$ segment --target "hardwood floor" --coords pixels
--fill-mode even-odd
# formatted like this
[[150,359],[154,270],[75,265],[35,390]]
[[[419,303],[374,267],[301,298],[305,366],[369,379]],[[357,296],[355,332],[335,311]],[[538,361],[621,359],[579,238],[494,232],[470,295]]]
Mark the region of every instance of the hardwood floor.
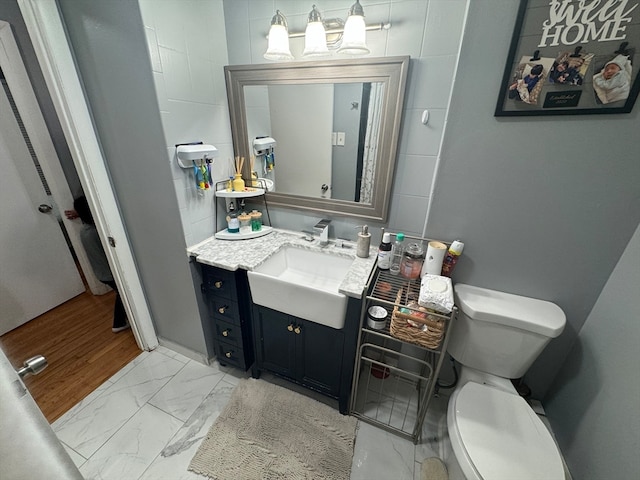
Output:
[[24,377],[24,383],[49,422],[53,422],[133,359],[141,353],[130,329],[117,333],[111,331],[115,293],[111,292],[97,297],[87,291],[58,307],[7,333],[0,337],[0,347],[15,368],[22,366],[23,361],[35,355],[45,355],[49,366],[38,375]]

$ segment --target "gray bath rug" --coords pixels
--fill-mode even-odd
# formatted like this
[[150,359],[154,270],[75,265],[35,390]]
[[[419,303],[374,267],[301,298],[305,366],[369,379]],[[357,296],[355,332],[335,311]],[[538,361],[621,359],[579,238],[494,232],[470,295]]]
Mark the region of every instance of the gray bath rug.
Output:
[[239,479],[315,479],[348,480],[350,476],[357,422],[355,418],[342,415],[331,407],[292,391],[261,380],[244,379],[239,382],[226,406],[212,426],[189,465],[189,470],[216,480]]
[[448,480],[448,475],[446,467],[442,460],[436,457],[432,457],[427,459],[422,462],[421,471],[421,480]]

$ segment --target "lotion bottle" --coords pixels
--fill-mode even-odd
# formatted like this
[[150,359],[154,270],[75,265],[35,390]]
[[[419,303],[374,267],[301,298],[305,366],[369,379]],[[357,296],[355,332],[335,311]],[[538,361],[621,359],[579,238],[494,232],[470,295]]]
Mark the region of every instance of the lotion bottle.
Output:
[[382,270],[389,270],[391,263],[391,249],[392,249],[390,233],[386,231],[383,235],[382,241],[379,247],[378,254],[378,258],[377,262],[378,264],[378,268]]
[[364,225],[358,235],[356,250],[357,256],[361,258],[368,258],[370,249],[370,241],[371,235],[368,231],[368,226]]

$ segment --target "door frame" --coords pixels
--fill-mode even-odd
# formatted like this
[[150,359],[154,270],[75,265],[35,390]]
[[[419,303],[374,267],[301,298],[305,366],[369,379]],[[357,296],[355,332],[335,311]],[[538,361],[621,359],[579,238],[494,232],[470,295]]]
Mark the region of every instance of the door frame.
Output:
[[[55,0],[16,0],[20,9],[68,145],[81,183],[90,207],[125,308],[138,346],[144,350],[153,350],[159,345],[140,277],[121,216],[98,138],[66,35],[63,23]],[[113,243],[105,239],[113,239]]]

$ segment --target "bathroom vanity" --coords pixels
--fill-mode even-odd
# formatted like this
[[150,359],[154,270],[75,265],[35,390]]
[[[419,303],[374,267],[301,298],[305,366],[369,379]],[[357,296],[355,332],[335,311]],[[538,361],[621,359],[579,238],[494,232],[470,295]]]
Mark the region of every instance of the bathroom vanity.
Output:
[[213,322],[214,332],[213,346],[218,362],[223,366],[230,365],[246,371],[253,364],[254,358],[252,335],[250,324],[250,298],[245,270],[231,271],[211,266],[203,265],[202,270],[203,283],[201,288],[209,310],[209,321]]
[[[339,410],[344,414],[348,413],[362,303],[370,275],[375,265],[375,248],[371,249],[371,256],[365,259],[355,256],[355,246],[343,248],[330,244],[321,248],[317,241],[308,242],[301,233],[275,229],[272,233],[263,237],[239,241],[225,241],[213,237],[189,248],[188,252],[201,266],[203,282],[202,288],[209,310],[209,321],[213,322],[213,336],[211,340],[219,363],[251,371],[256,379],[263,372],[268,372],[338,400]],[[309,295],[309,291],[295,291],[301,285],[276,283],[278,278],[269,283],[253,298],[248,279],[248,272],[269,272],[268,263],[278,259],[284,252],[297,252],[303,254],[295,258],[300,262],[313,261],[314,255],[330,260],[347,261],[348,267],[341,274],[334,293],[319,292],[320,305],[312,308],[313,296],[298,304],[301,310],[295,310],[296,299]],[[342,319],[335,318],[335,312],[324,319],[322,306],[331,302],[331,295],[347,300]],[[270,288],[276,289],[265,298],[264,292]],[[335,269],[327,267],[327,273]],[[276,303],[283,298],[288,301]]]

